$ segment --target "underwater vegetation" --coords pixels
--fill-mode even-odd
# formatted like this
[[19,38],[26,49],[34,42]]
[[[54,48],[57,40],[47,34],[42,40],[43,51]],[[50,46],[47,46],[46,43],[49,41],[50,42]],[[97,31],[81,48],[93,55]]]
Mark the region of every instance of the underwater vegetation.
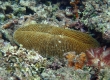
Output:
[[13,36],[15,41],[16,42],[23,45],[24,47],[28,49],[32,49],[36,50],[40,53],[41,53],[45,56],[51,56],[51,55],[53,56],[62,57],[64,52],[72,51],[76,51],[78,53],[83,52],[88,49],[98,47],[99,45],[99,43],[93,38],[89,35],[85,33],[79,32],[74,30],[66,29],[58,27],[51,26],[43,24],[30,24],[32,25],[24,26],[16,30]]

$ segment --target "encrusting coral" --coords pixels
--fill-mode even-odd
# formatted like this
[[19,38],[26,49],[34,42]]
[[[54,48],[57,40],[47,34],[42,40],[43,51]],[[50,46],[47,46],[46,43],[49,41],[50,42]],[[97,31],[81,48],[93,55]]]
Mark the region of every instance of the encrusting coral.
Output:
[[98,47],[99,45],[99,43],[93,38],[87,34],[73,30],[61,28],[60,27],[56,27],[48,25],[40,24],[30,24],[32,25],[24,26],[16,30],[13,36],[14,40],[19,44],[22,44],[25,48],[29,49],[33,49],[38,51],[38,52],[43,54],[43,56],[53,56],[62,57],[63,55],[63,53],[71,51],[76,51],[76,53],[84,52],[86,50],[91,48]]

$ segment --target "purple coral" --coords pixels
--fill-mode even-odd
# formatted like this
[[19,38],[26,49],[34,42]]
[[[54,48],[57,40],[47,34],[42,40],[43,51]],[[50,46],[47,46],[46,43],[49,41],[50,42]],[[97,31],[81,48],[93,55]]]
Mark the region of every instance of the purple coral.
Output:
[[87,64],[89,65],[87,66],[94,66],[98,68],[102,68],[106,66],[110,66],[110,48],[102,47],[101,48],[91,49],[92,50],[87,50],[86,53],[88,60]]

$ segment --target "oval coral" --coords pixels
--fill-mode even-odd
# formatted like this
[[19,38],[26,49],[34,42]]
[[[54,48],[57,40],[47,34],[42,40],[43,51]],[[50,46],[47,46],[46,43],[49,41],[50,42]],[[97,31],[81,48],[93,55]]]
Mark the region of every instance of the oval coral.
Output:
[[68,29],[64,29],[59,27],[49,26],[51,25],[39,24],[31,24],[31,25],[20,27],[22,28],[19,28],[15,31],[13,36],[15,41],[16,42],[23,45],[24,47],[28,49],[32,49],[36,50],[40,53],[44,55],[42,56],[53,56],[62,57],[63,55],[63,53],[71,51],[76,51],[78,53],[86,51],[88,49],[93,48],[99,46],[99,43],[93,38],[89,35],[78,31]]

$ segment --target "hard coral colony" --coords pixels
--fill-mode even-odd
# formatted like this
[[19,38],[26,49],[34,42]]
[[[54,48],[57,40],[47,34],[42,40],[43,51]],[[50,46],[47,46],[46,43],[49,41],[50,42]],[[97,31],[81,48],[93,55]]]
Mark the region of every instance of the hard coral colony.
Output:
[[22,44],[25,48],[30,49],[34,49],[36,50],[44,56],[52,56],[63,57],[63,54],[64,52],[75,51],[78,53],[86,51],[87,49],[94,48],[99,46],[99,43],[93,38],[87,34],[73,30],[61,28],[60,27],[56,27],[48,25],[40,24],[30,24],[32,25],[24,26],[16,30],[13,36],[15,41],[20,44]]
[[68,62],[68,67],[73,67],[73,65],[75,69],[82,69],[86,63],[87,60],[86,55],[83,51],[82,53],[78,55],[74,52],[68,52],[64,54],[64,55]]
[[101,48],[91,49],[86,51],[86,53],[88,60],[87,65],[89,66],[93,66],[99,68],[109,67],[110,65],[110,48],[103,47]]

